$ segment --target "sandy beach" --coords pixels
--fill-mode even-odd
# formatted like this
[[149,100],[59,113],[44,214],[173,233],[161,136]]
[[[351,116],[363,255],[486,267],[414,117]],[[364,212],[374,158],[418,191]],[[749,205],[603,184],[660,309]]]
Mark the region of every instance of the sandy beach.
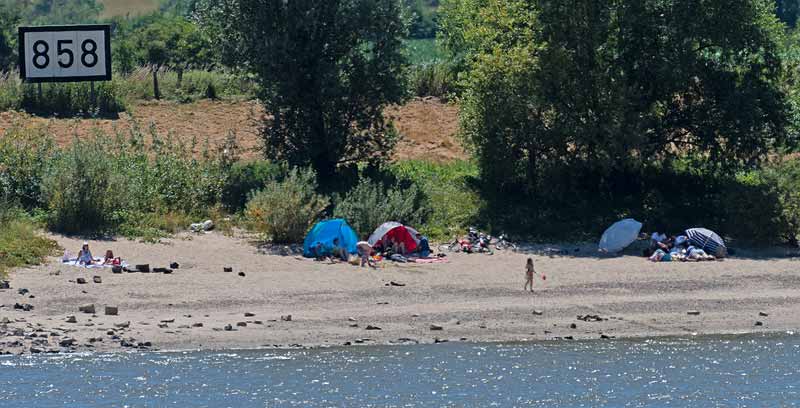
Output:
[[[386,263],[376,270],[343,264],[333,265],[292,256],[263,255],[250,240],[212,233],[200,235],[183,234],[156,245],[123,240],[89,242],[96,256],[109,249],[132,264],[148,263],[153,267],[181,264],[172,274],[148,273],[113,274],[110,269],[86,269],[62,265],[59,258],[51,258],[47,265],[12,272],[9,277],[12,289],[0,290],[0,352],[11,353],[87,351],[207,349],[433,343],[437,341],[532,341],[791,331],[800,328],[800,262],[787,257],[741,257],[706,263],[652,263],[638,256],[599,257],[591,245],[549,246],[530,247],[527,251],[484,254],[449,254],[449,263],[428,265]],[[525,260],[532,255],[537,271],[546,275],[546,280],[537,277],[534,294],[523,291]],[[83,240],[53,235],[61,246],[75,253]],[[80,305],[94,304],[95,314],[78,312]],[[119,308],[118,316],[104,315],[106,305]],[[34,306],[29,312],[13,308],[16,303]],[[601,321],[585,321],[577,318],[586,315],[598,316]],[[93,276],[99,276],[103,283],[94,283]],[[68,316],[75,316],[76,323],[67,322]],[[234,272],[222,272],[229,265]],[[75,283],[81,277],[89,283]]]

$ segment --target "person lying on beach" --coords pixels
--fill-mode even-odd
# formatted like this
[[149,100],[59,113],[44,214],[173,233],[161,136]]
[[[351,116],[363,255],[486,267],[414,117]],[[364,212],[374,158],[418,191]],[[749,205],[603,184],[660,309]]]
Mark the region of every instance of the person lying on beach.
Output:
[[90,265],[94,264],[95,261],[89,248],[89,242],[84,242],[82,246],[80,251],[78,252],[78,256],[75,264]]

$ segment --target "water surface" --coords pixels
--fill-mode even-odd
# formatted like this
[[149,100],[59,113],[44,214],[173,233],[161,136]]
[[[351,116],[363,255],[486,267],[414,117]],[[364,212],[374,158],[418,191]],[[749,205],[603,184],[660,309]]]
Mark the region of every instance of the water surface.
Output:
[[762,336],[512,344],[479,344],[454,343],[415,346],[348,348],[302,351],[275,351],[197,352],[39,356],[0,358],[0,407],[100,407],[117,406],[140,407],[310,407],[349,406],[360,407],[485,406],[576,407],[707,407],[800,406],[800,335]]

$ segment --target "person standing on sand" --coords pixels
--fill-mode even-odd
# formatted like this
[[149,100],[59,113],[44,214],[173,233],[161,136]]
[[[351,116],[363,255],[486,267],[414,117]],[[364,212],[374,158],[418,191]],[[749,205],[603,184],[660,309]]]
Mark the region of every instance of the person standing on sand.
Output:
[[525,291],[530,285],[530,292],[533,292],[533,279],[535,272],[534,266],[532,258],[528,258],[526,265],[526,280],[524,288]]

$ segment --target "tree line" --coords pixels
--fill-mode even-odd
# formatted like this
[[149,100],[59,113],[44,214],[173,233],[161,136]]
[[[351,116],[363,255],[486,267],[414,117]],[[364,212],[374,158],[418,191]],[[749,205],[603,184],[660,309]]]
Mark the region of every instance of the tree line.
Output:
[[409,96],[405,84],[409,69],[403,47],[415,23],[425,19],[408,4],[422,7],[435,24],[458,84],[462,135],[481,172],[473,184],[487,203],[485,220],[494,225],[514,225],[521,229],[601,225],[621,216],[636,216],[676,225],[699,222],[723,224],[734,217],[724,210],[725,192],[737,182],[735,175],[762,168],[771,160],[797,148],[800,119],[797,79],[797,2],[765,0],[444,0],[440,3],[389,0],[197,0],[181,13],[115,23],[119,69],[146,63],[156,68],[166,65],[178,70],[197,64],[211,64],[248,73],[259,83],[259,98],[269,115],[263,133],[267,158],[294,166],[313,166],[324,188],[367,168],[378,171],[391,157],[398,135],[382,112],[387,105],[401,103]]

